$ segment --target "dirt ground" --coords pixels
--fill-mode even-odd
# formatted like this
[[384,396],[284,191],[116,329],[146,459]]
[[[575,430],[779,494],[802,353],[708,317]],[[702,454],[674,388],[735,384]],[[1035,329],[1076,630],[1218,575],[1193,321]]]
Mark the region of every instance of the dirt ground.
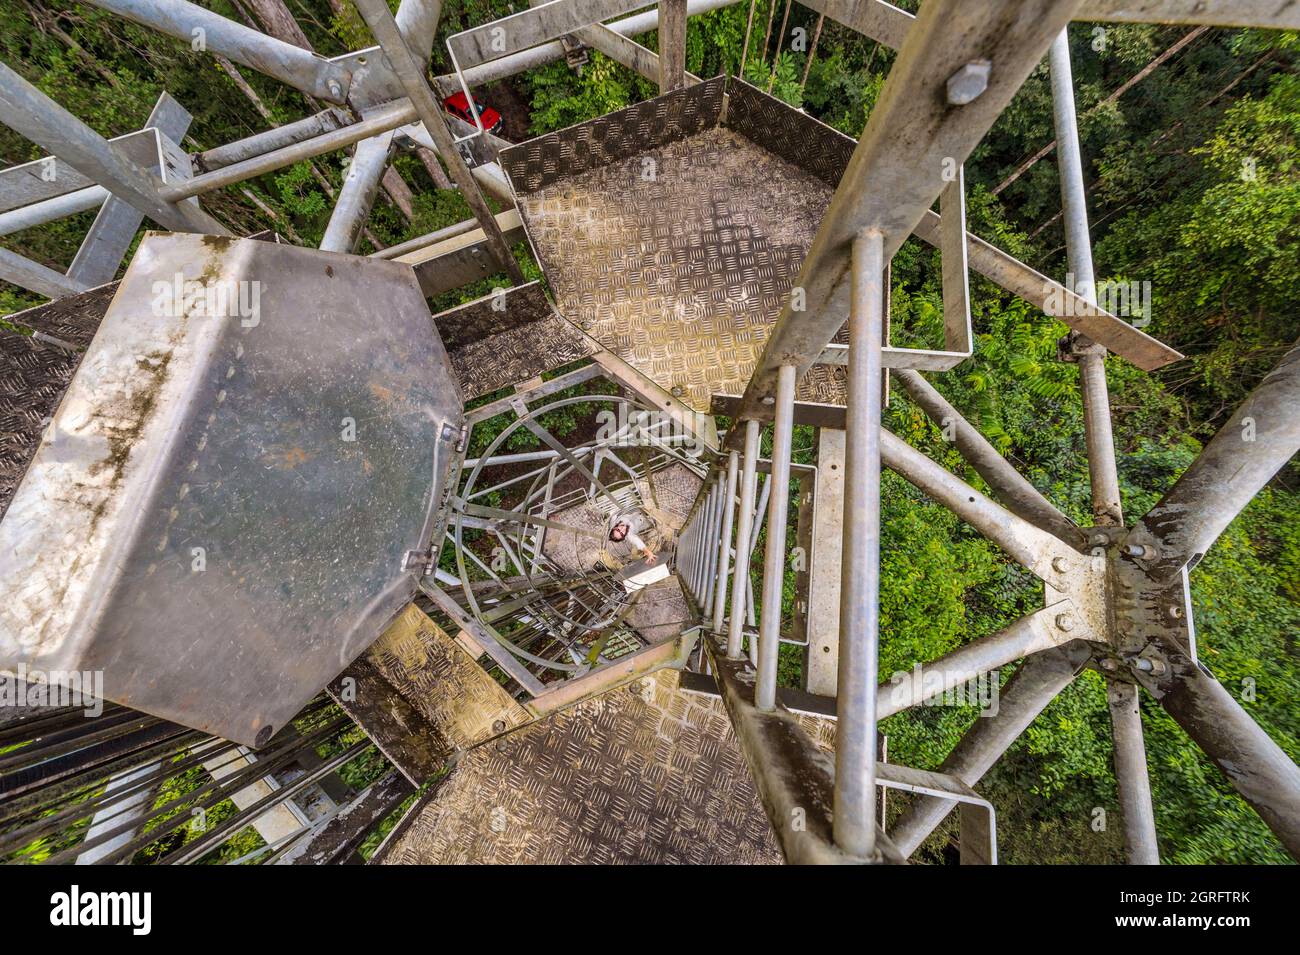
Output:
[[474,90],[476,98],[481,102],[497,110],[503,118],[503,127],[500,136],[513,143],[519,143],[532,137],[529,131],[530,119],[530,105],[527,99],[516,89],[510,80],[506,79]]

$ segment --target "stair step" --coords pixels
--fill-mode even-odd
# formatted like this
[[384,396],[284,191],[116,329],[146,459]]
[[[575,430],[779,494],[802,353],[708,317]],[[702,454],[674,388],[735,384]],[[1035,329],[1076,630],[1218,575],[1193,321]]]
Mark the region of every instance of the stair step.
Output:
[[720,699],[682,691],[676,670],[661,670],[632,684],[620,686],[463,753],[444,782],[413,805],[371,861],[380,864],[516,863],[777,864],[782,858]]

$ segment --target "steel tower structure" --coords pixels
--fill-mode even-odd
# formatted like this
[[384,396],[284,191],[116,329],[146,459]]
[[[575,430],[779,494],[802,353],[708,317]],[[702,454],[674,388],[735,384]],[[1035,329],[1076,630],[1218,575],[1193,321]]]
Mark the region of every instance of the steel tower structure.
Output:
[[[250,859],[288,863],[346,861],[375,827],[403,807],[376,860],[903,862],[958,807],[963,862],[997,862],[995,812],[974,787],[1045,706],[1087,666],[1106,677],[1128,860],[1159,861],[1137,697],[1149,693],[1218,766],[1289,851],[1300,859],[1300,770],[1197,660],[1187,573],[1246,504],[1300,447],[1300,349],[1292,349],[1160,502],[1134,521],[1120,499],[1104,363],[1107,351],[1149,372],[1183,357],[1097,303],[1066,33],[1070,20],[1300,28],[1300,12],[1277,3],[1192,0],[926,0],[915,17],[881,1],[805,0],[816,11],[898,52],[862,137],[855,142],[736,78],[699,79],[684,71],[686,18],[736,0],[666,0],[643,14],[638,0],[552,0],[447,38],[454,73],[428,79],[438,0],[355,0],[377,45],[328,59],[180,0],[90,0],[94,5],[188,42],[201,29],[207,49],[329,105],[305,119],[192,155],[179,148],[190,115],[164,93],[145,129],[110,141],[0,63],[0,120],[50,155],[0,172],[0,234],[99,209],[66,274],[3,250],[0,277],[52,300],[0,323],[0,669],[42,690],[0,718],[0,854],[65,861],[122,862],[153,846],[167,862],[197,861],[251,824],[265,843]],[[971,356],[970,269],[1071,326],[1064,353],[1081,368],[1093,525],[1076,527],[926,381]],[[943,505],[1043,583],[1042,609],[915,670],[901,687],[878,676],[881,466]],[[962,164],[1043,58],[1049,58],[1071,288],[967,231]],[[441,111],[440,99],[562,57],[590,47],[658,83],[659,97],[515,146]],[[230,234],[199,202],[212,191],[346,147],[356,147],[319,251]],[[353,255],[394,149],[432,148],[475,217],[369,257]],[[994,718],[978,720],[936,772],[888,763],[878,751],[878,721],[1019,660]],[[945,341],[925,350],[890,344],[889,260],[912,234],[941,251]],[[993,492],[987,496],[880,426],[890,376],[936,422]],[[609,546],[615,520],[634,521],[670,572],[651,575]],[[425,299],[495,274],[506,282],[489,296],[431,317]],[[338,768],[375,748],[391,767],[360,793],[338,778]],[[779,643],[805,646],[805,694],[777,690]],[[93,720],[67,695],[79,675],[103,675]],[[818,465],[791,463],[794,426],[818,428]],[[237,810],[168,852],[167,841],[230,798]],[[547,283],[528,283],[510,248],[525,239]],[[879,799],[891,787],[914,797],[885,830]],[[788,560],[798,551],[793,625],[782,624]],[[148,234],[119,282],[121,261],[144,219],[169,232]],[[631,39],[657,27],[658,55]],[[167,787],[189,772],[201,781],[179,793]],[[542,450],[512,451],[522,433]],[[564,421],[600,421],[593,434]]]

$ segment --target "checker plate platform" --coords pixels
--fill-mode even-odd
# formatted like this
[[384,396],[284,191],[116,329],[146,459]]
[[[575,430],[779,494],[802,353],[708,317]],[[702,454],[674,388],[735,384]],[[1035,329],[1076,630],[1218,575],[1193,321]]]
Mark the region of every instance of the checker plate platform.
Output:
[[720,699],[680,690],[677,671],[662,670],[640,681],[575,705],[463,753],[448,778],[411,808],[371,861],[383,864],[513,863],[697,863],[780,863],[781,855]]
[[[712,393],[740,393],[747,384],[778,315],[785,303],[854,145],[852,140],[744,83],[720,77],[510,148],[501,154],[528,235],[562,315],[698,411],[707,413]],[[844,404],[843,368],[818,365],[800,383],[799,400]],[[724,118],[723,91],[729,96]]]

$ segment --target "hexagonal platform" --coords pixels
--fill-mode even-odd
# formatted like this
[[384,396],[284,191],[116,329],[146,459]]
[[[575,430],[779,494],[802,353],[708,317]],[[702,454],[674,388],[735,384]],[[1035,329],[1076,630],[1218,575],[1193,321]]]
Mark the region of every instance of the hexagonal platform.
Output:
[[[739,80],[720,77],[518,145],[501,154],[530,242],[547,278],[560,313],[698,411],[708,412],[711,394],[743,392],[854,148],[853,140]],[[800,384],[800,400],[844,404],[843,368],[815,366]]]

